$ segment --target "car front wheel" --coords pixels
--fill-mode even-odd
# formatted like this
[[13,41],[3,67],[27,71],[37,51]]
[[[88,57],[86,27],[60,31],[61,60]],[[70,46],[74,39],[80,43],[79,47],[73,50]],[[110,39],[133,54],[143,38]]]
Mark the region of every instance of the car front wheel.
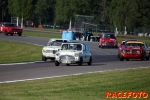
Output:
[[59,66],[59,62],[57,61],[55,61],[55,66]]
[[42,61],[46,61],[48,59],[42,55]]
[[21,33],[19,34],[17,35],[20,36],[23,34]]
[[121,54],[119,58],[121,62],[122,61],[124,60],[124,59]]

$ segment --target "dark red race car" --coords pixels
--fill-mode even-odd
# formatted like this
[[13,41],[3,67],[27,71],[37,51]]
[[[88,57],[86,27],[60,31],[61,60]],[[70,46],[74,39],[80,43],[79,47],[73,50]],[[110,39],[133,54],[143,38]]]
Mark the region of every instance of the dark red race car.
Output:
[[114,33],[102,33],[100,36],[98,47],[99,45],[99,48],[108,47],[112,47],[117,48],[118,46],[117,38],[116,37]]
[[0,33],[4,33],[7,37],[8,34],[12,35],[17,34],[19,36],[23,35],[22,34],[23,29],[19,27],[14,23],[5,22],[1,22],[0,25]]
[[124,47],[123,45],[121,52],[120,51],[120,56],[119,57],[120,61],[123,61],[125,58],[128,62],[129,59],[137,59],[146,60],[144,59],[149,60],[150,56],[150,50],[145,42],[137,41],[129,41],[127,42],[126,43]]
[[131,41],[139,41],[136,39],[125,39],[123,40],[122,40],[119,46],[118,51],[118,59],[120,56],[120,54],[123,46],[125,46],[126,42]]

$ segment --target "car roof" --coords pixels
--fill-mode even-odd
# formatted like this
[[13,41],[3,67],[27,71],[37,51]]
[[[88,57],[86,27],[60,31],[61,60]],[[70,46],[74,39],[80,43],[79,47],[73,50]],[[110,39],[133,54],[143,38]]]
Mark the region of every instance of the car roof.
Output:
[[62,44],[83,44],[88,45],[86,43],[82,42],[66,42]]
[[114,33],[108,33],[102,32],[102,34],[116,34]]
[[51,41],[60,40],[67,40],[70,41],[68,39],[64,39],[58,38],[50,38]]
[[126,43],[137,43],[144,44],[144,42],[140,41],[129,41]]

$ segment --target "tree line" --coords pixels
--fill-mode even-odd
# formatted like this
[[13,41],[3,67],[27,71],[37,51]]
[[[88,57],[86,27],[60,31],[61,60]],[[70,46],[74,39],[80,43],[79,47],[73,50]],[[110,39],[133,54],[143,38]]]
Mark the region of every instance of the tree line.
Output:
[[23,18],[25,23],[25,21],[32,21],[36,24],[44,24],[59,25],[63,26],[64,25],[68,25],[71,17],[73,21],[74,19],[75,21],[75,15],[81,15],[94,16],[94,23],[101,24],[102,24],[112,29],[118,28],[118,30],[124,30],[125,25],[129,31],[134,31],[135,28],[139,27],[150,28],[150,1],[148,0],[0,0],[0,22],[5,21],[10,21],[12,17],[16,17]]

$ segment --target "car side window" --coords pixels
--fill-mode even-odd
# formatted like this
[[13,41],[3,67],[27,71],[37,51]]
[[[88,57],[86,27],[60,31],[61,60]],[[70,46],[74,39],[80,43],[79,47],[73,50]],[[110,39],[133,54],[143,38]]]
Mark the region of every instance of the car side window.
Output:
[[145,46],[144,45],[143,43],[144,48],[145,47],[148,48],[147,44],[145,42]]
[[86,47],[87,46],[83,45],[83,50],[86,51]]

